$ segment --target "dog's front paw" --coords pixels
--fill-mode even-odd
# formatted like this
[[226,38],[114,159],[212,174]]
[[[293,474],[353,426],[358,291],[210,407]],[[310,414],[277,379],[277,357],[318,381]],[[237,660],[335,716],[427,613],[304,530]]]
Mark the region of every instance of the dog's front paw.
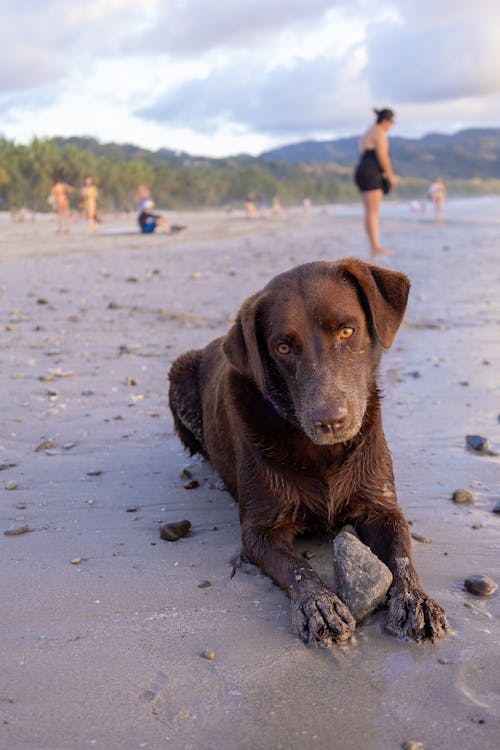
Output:
[[355,620],[347,606],[334,594],[325,587],[301,596],[298,592],[292,598],[292,624],[294,632],[308,645],[325,647],[348,639],[353,635],[356,625]]
[[393,586],[390,595],[389,608],[385,620],[386,628],[392,633],[399,637],[412,639],[418,642],[427,639],[433,642],[450,630],[444,609],[433,600],[427,596],[424,590],[418,587]]

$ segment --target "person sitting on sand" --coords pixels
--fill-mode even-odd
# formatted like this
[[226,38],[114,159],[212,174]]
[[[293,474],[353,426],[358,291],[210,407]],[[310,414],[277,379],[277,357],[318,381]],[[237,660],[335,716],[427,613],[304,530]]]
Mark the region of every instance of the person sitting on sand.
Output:
[[161,229],[166,233],[170,233],[171,229],[167,220],[159,214],[152,213],[152,209],[154,208],[154,203],[150,200],[145,200],[142,204],[142,208],[138,217],[138,221],[141,228],[141,232],[147,234],[153,233],[158,226]]
[[70,228],[70,211],[68,193],[75,189],[58,177],[54,177],[50,196],[52,200],[52,204],[57,212],[57,233],[68,233]]

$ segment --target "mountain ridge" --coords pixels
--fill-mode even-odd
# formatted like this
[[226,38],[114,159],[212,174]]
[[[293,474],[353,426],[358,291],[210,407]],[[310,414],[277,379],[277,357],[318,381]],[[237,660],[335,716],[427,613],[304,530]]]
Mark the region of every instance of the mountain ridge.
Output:
[[[396,172],[402,175],[429,179],[438,173],[444,179],[500,179],[500,128],[469,128],[450,135],[432,132],[416,139],[393,136],[389,138],[392,162]],[[354,167],[358,157],[359,136],[320,141],[310,139],[265,151],[259,156],[265,160],[291,164],[324,164],[333,162],[343,167]]]

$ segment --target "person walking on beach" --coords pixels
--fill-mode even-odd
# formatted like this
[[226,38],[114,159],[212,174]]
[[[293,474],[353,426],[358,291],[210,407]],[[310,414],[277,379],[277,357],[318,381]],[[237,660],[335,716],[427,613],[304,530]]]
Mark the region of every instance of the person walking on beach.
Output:
[[435,177],[428,190],[428,199],[432,202],[434,210],[435,220],[438,223],[442,223],[443,219],[443,211],[446,198],[446,189],[444,184],[439,176]]
[[371,254],[375,256],[392,252],[380,244],[379,235],[379,212],[383,196],[389,192],[397,184],[398,180],[394,173],[389,154],[387,134],[394,122],[394,113],[391,109],[385,108],[380,110],[374,109],[377,121],[365,132],[360,141],[360,159],[355,171],[354,180],[362,196],[365,216],[364,223],[370,244]]
[[75,189],[58,177],[54,177],[50,196],[52,200],[52,204],[57,212],[57,233],[68,233],[70,228],[70,211],[68,193]]
[[85,184],[82,190],[82,207],[84,215],[87,220],[87,232],[92,233],[95,229],[97,214],[97,203],[98,191],[93,181],[92,177],[88,176],[85,180]]

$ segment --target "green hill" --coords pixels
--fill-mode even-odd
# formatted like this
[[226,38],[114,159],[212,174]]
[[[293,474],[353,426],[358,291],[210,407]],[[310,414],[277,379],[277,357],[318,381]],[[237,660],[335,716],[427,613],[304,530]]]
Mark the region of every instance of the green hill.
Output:
[[[430,179],[438,173],[444,180],[500,179],[500,129],[467,129],[452,135],[447,135],[431,133],[418,139],[412,139],[390,136],[391,157],[396,172],[403,176]],[[289,164],[324,164],[334,162],[340,166],[352,167],[357,159],[359,136],[329,141],[306,141],[271,150],[261,154],[262,158]]]
[[[166,148],[152,151],[130,144],[102,143],[91,137],[36,139],[25,146],[0,138],[0,209],[11,210],[23,206],[43,211],[50,210],[47,201],[52,179],[57,175],[73,186],[72,205],[76,208],[85,177],[91,175],[98,185],[100,210],[134,210],[134,196],[140,182],[148,185],[159,208],[195,208],[242,205],[249,191],[259,192],[269,201],[277,194],[285,205],[300,204],[306,195],[315,203],[358,200],[359,196],[353,182],[353,170],[357,159],[358,137],[326,141],[304,141],[268,151],[257,157],[242,154],[220,159],[196,156]],[[390,137],[391,154],[396,173],[402,177],[394,196],[398,199],[423,198],[431,179],[438,174],[445,180],[450,195],[500,193],[500,129],[470,129],[451,135],[429,134],[419,139]]]

